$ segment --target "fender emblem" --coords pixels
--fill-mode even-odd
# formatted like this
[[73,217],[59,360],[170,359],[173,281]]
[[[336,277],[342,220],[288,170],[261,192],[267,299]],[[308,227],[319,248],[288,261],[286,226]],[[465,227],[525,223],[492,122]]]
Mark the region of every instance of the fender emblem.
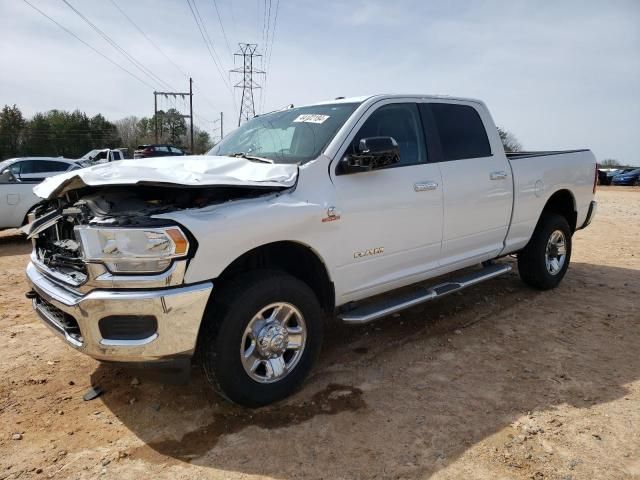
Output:
[[324,223],[338,220],[340,219],[340,215],[337,211],[335,207],[332,206],[327,209],[327,216],[321,219],[322,223]]
[[360,258],[368,256],[378,255],[384,253],[384,247],[376,247],[374,248],[369,249],[362,251],[358,251],[353,254],[354,258]]

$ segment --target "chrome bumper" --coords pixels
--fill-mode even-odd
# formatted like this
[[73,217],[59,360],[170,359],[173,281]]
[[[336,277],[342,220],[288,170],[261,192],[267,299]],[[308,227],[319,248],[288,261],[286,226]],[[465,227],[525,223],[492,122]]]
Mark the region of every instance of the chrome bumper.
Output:
[[[200,326],[213,285],[209,282],[172,288],[136,290],[94,290],[84,294],[66,289],[45,276],[30,262],[26,269],[27,278],[34,291],[33,307],[47,325],[73,347],[98,360],[121,362],[147,362],[178,357],[189,357],[193,355]],[[155,333],[146,338],[131,340],[103,338],[98,323],[100,319],[119,316],[155,316],[157,327]],[[76,333],[79,328],[80,336]]]

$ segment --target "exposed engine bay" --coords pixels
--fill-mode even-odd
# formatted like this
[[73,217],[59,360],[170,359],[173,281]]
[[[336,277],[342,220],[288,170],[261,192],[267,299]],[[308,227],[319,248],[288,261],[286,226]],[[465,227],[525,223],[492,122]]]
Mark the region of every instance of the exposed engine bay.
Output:
[[38,261],[49,268],[58,272],[75,284],[80,284],[87,280],[87,266],[83,259],[82,246],[74,230],[76,226],[140,227],[152,228],[167,225],[168,220],[154,217],[155,215],[178,210],[203,208],[210,205],[219,204],[238,199],[256,198],[286,189],[282,187],[243,187],[237,186],[211,187],[133,186],[105,186],[103,187],[87,187],[67,192],[61,197],[43,201],[33,212],[34,218],[23,230],[29,238],[33,238],[35,246],[34,251]]

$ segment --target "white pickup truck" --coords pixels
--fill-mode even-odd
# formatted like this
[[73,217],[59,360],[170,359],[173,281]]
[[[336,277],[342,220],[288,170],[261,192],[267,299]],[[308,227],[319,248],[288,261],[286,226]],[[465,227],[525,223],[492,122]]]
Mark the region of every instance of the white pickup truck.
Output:
[[[516,253],[521,280],[538,289],[556,288],[569,267],[573,232],[589,225],[595,211],[596,160],[589,150],[505,154],[498,133],[485,104],[476,100],[424,95],[381,95],[330,101],[261,115],[235,130],[205,156],[157,158],[99,165],[46,180],[34,191],[47,200],[26,228],[35,246],[26,272],[33,289],[27,294],[43,321],[75,348],[101,361],[184,367],[197,357],[215,389],[232,401],[254,407],[282,399],[301,384],[319,352],[327,318],[359,325],[508,272],[512,266],[495,260]],[[446,281],[428,287],[426,280],[451,273]]]

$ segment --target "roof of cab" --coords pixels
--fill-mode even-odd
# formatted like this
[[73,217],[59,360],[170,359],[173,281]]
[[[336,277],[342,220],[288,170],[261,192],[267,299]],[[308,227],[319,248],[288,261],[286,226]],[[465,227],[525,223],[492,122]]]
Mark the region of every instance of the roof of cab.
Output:
[[352,97],[338,97],[332,100],[327,100],[308,104],[307,106],[328,104],[347,103],[362,103],[368,100],[374,99],[378,100],[398,98],[409,98],[432,99],[436,99],[460,101],[464,101],[478,103],[484,103],[480,100],[471,98],[450,96],[449,95],[429,94],[375,94],[373,95],[368,95]]

